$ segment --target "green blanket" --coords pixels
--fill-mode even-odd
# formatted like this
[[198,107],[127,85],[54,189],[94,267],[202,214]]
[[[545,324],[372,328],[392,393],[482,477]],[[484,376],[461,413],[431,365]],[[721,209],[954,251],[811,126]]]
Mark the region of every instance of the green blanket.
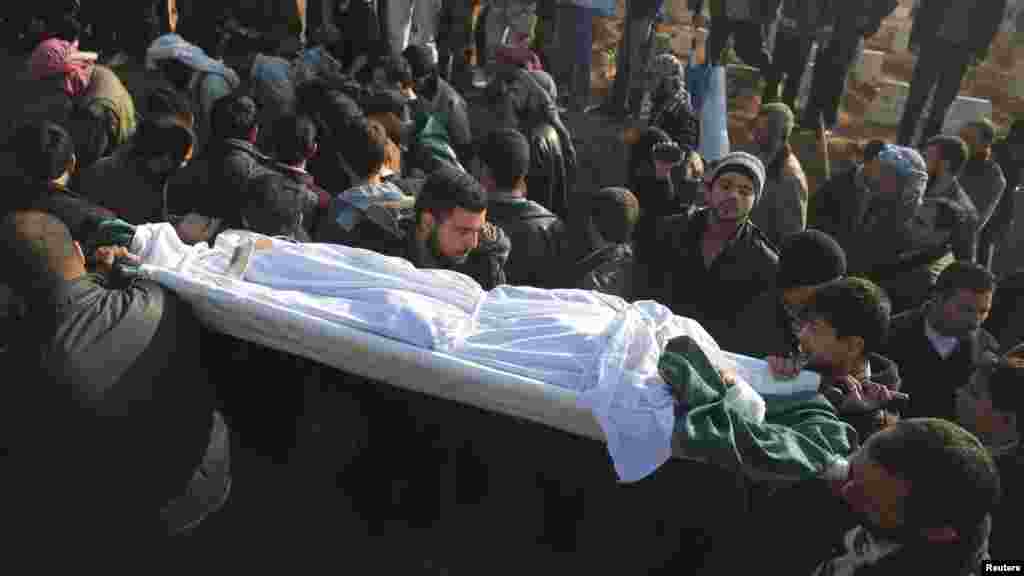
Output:
[[828,400],[821,394],[800,394],[788,396],[765,396],[766,414],[764,422],[758,423],[739,414],[730,404],[727,394],[728,387],[702,352],[694,350],[685,353],[665,352],[658,363],[663,376],[683,400],[674,433],[674,443],[686,455],[731,469],[743,470],[754,476],[783,480],[800,480],[820,477],[827,467],[837,459],[847,457],[857,445],[856,431],[840,420]]

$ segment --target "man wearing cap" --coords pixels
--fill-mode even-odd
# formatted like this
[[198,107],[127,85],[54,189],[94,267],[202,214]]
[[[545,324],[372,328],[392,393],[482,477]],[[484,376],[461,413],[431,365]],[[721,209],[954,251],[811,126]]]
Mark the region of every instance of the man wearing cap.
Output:
[[684,213],[669,217],[659,222],[656,245],[665,247],[661,258],[642,258],[651,263],[647,283],[651,295],[670,307],[676,314],[692,318],[704,325],[713,337],[728,332],[740,319],[737,314],[760,294],[775,287],[779,256],[749,217],[764,190],[765,168],[758,158],[743,152],[734,152],[723,157],[708,179],[705,189],[705,207],[691,207]]
[[808,230],[791,236],[779,247],[779,267],[776,289],[765,292],[748,305],[740,316],[742,320],[733,329],[716,338],[722,348],[731,352],[756,357],[776,356],[786,358],[799,354],[799,319],[802,310],[812,298],[817,288],[845,276],[847,271],[846,254],[833,238],[817,230]]
[[568,237],[564,223],[553,213],[538,203],[528,199],[527,175],[530,168],[530,146],[524,135],[512,129],[499,129],[486,137],[479,151],[483,172],[481,182],[488,193],[488,219],[501,227],[510,237],[515,250],[510,256],[506,269],[511,284],[550,288],[560,288],[556,271],[561,269],[561,260],[568,255]]

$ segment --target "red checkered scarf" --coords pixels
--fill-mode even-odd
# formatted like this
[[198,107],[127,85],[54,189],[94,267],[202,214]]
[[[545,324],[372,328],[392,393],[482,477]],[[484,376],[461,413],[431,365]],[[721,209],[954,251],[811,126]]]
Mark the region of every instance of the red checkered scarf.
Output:
[[63,87],[66,94],[71,97],[76,97],[82,94],[88,87],[95,64],[95,57],[78,51],[78,42],[71,43],[57,38],[51,38],[39,44],[33,52],[31,56],[29,65],[31,77],[37,80],[43,79],[60,73],[64,79]]

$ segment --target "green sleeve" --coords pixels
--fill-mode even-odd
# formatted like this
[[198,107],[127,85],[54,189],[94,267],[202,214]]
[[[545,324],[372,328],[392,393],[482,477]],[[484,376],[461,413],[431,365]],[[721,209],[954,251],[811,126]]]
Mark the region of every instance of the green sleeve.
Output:
[[850,426],[841,421],[825,397],[816,393],[765,398],[767,411],[764,422],[755,422],[743,416],[730,405],[727,386],[702,353],[692,352],[685,355],[666,352],[658,363],[662,374],[673,388],[685,394],[686,401],[675,428],[675,443],[687,456],[732,469],[743,469],[770,476],[794,480],[818,478],[832,462],[851,453],[856,444],[856,433]]

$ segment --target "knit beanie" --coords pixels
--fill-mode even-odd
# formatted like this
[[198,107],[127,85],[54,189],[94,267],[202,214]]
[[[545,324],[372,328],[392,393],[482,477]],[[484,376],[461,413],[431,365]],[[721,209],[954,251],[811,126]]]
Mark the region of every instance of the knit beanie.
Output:
[[760,159],[746,152],[737,151],[729,153],[720,160],[711,173],[709,181],[711,186],[722,175],[726,173],[739,173],[751,178],[754,182],[755,206],[763,194],[765,178],[765,168]]
[[777,287],[782,290],[798,287],[816,286],[844,277],[847,272],[847,260],[843,248],[829,235],[817,230],[807,230],[790,236],[784,240],[780,249],[779,268],[777,279]]

